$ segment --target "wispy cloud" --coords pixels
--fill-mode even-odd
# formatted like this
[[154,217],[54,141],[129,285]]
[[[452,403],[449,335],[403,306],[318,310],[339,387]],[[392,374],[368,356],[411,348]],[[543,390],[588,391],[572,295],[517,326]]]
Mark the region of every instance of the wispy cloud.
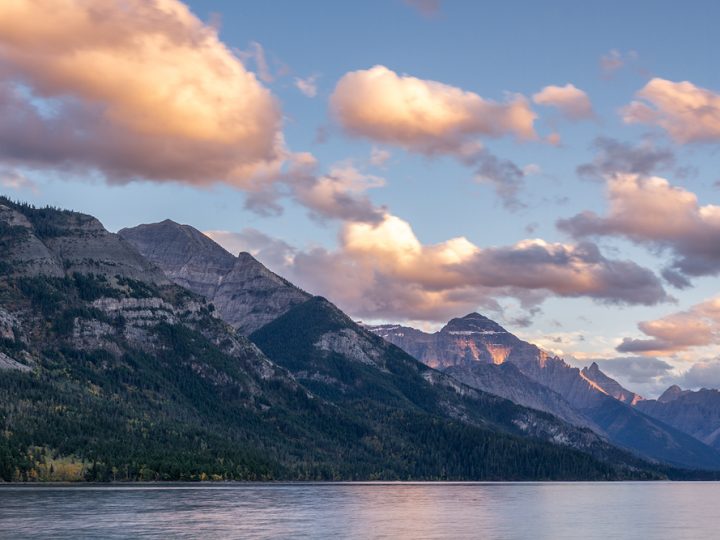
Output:
[[313,98],[317,96],[317,75],[313,75],[305,78],[296,77],[294,80],[294,84],[302,94],[309,98]]
[[36,183],[26,176],[12,169],[0,169],[0,185],[1,187],[18,191],[28,190],[34,193],[39,193],[39,189]]
[[442,2],[441,0],[402,0],[406,5],[411,7],[418,11],[419,13],[428,18],[432,18],[438,16],[441,10]]

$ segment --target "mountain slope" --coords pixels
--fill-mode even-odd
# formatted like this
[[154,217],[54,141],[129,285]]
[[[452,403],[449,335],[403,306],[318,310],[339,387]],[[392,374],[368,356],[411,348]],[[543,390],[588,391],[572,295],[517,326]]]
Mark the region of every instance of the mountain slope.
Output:
[[584,367],[581,371],[581,376],[586,379],[591,381],[596,385],[604,392],[617,400],[630,405],[635,405],[643,399],[643,397],[621,386],[618,382],[611,378],[601,371],[597,363],[593,362],[589,367]]
[[236,258],[205,235],[192,227],[167,220],[159,223],[141,225],[120,230],[118,235],[131,244],[146,258],[163,270],[172,281],[203,296],[214,305],[222,317],[244,335],[248,335],[257,329],[286,312],[292,307],[309,299],[309,295],[270,271],[247,253],[240,253]]
[[[477,313],[454,319],[438,332],[429,334],[399,326],[385,325],[371,330],[432,366],[447,369],[452,366],[471,366],[475,363],[500,365],[506,363],[514,364],[525,376],[562,396],[567,403],[601,433],[607,435],[612,442],[650,458],[681,466],[695,468],[720,468],[720,453],[694,438],[615,399],[588,375],[600,379],[601,375],[593,371],[589,374],[567,364],[560,358],[551,356],[532,344],[522,341],[493,321]],[[557,415],[564,414],[553,401],[544,401],[541,408]],[[484,390],[502,395],[508,383],[503,382],[494,387],[484,386]],[[530,385],[526,385],[521,391],[534,399],[540,398]],[[602,374],[602,383],[607,386],[612,379]],[[470,385],[474,380],[469,377],[460,379]]]
[[720,391],[713,389],[703,389],[696,391],[681,390],[677,385],[669,388],[658,400],[646,400],[638,402],[636,406],[639,410],[680,430],[691,435],[716,449],[720,450]]
[[[403,358],[373,358],[376,346],[390,347],[373,335],[365,336],[373,347],[363,353],[381,363],[356,377],[348,372],[360,355],[346,333],[327,335],[321,345],[336,362],[338,377],[356,390],[337,400],[317,384],[314,393],[215,315],[206,300],[176,285],[117,236],[107,232],[91,216],[49,209],[40,210],[0,199],[0,333],[0,478],[6,479],[178,479],[228,478],[235,479],[600,479],[658,477],[655,469],[609,446],[594,435],[492,397],[483,396],[393,350]],[[293,343],[289,338],[306,332],[301,324],[279,331],[277,344]],[[330,319],[347,327],[342,315],[330,309]],[[292,318],[293,310],[315,305],[313,298],[285,313]],[[328,312],[321,308],[320,322],[328,320]],[[393,373],[389,384],[378,373]],[[349,357],[338,352],[349,346]]]
[[357,324],[324,298],[316,297],[295,307],[279,318],[249,336],[273,361],[291,371],[298,381],[318,395],[358,414],[381,423],[401,418],[404,425],[426,421],[421,418],[428,415],[442,425],[451,419],[482,428],[563,444],[589,452],[599,458],[624,461],[629,457],[618,452],[589,430],[574,428],[548,414],[519,406],[509,401],[460,384],[452,378],[426,366],[398,348],[386,342]]

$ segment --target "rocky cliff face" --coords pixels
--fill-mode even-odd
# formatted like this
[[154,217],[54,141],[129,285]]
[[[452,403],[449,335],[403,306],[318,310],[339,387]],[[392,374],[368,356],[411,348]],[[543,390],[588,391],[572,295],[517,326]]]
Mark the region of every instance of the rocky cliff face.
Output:
[[677,385],[669,388],[658,400],[645,400],[637,403],[636,407],[643,412],[695,437],[716,449],[720,449],[720,391],[713,389],[702,389],[697,391],[681,390]]
[[[451,369],[454,377],[469,385],[477,385],[486,391],[513,399],[523,399],[522,403],[570,420],[573,416],[568,414],[568,407],[574,411],[574,422],[580,417],[585,421],[579,425],[588,425],[615,443],[652,458],[691,467],[714,463],[720,454],[706,445],[681,431],[666,425],[630,406],[638,398],[600,371],[597,366],[583,370],[570,366],[561,358],[551,356],[534,345],[521,340],[488,318],[473,312],[465,317],[453,319],[437,333],[429,334],[411,328],[394,325],[370,327],[371,331],[402,348],[427,364],[446,371]],[[514,365],[525,378],[519,378],[510,371],[491,371],[486,368],[473,368],[477,363],[496,368],[508,363]],[[541,385],[553,393],[541,393],[535,385]],[[516,389],[512,388],[515,384],[522,385]]]
[[137,249],[143,256],[162,269],[173,282],[203,296],[215,306],[221,316],[241,333],[247,335],[283,314],[296,305],[309,299],[310,295],[273,273],[246,252],[235,257],[205,235],[192,227],[167,220],[159,223],[143,225],[121,230],[118,234]]
[[4,249],[3,261],[7,269],[16,275],[62,277],[77,272],[114,277],[118,275],[133,279],[140,279],[161,285],[170,283],[163,272],[146,260],[119,236],[106,231],[100,222],[93,217],[75,212],[28,208],[23,212],[0,202],[0,223]]
[[635,405],[645,398],[621,386],[618,382],[611,378],[601,371],[597,363],[593,362],[590,366],[582,369],[581,372],[582,377],[594,383],[607,394],[624,403],[631,405]]

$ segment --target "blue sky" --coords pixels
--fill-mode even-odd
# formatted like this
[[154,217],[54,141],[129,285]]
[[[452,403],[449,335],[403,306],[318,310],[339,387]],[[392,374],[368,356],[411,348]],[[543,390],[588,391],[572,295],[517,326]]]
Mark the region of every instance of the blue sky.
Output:
[[[0,189],[4,194],[40,205],[50,204],[95,214],[111,230],[169,218],[190,224],[213,235],[231,250],[249,249],[272,268],[310,290],[328,296],[355,317],[374,321],[406,321],[434,329],[450,316],[459,316],[475,308],[506,324],[513,331],[584,366],[592,359],[632,358],[634,371],[609,359],[602,366],[635,388],[653,394],[670,380],[696,385],[700,373],[713,385],[720,383],[717,334],[720,335],[720,317],[707,307],[716,295],[720,265],[684,271],[691,285],[678,289],[663,279],[660,272],[686,251],[703,260],[702,241],[713,242],[711,218],[678,240],[672,233],[639,232],[647,224],[603,223],[612,233],[559,230],[556,222],[589,211],[608,217],[609,191],[621,188],[608,177],[613,174],[632,173],[618,168],[592,178],[577,173],[603,152],[597,142],[599,138],[642,158],[648,151],[665,152],[653,170],[644,171],[696,196],[701,207],[717,202],[720,72],[716,68],[720,3],[659,1],[583,3],[567,2],[388,1],[189,1],[186,4],[199,22],[180,17],[182,31],[199,37],[219,29],[209,49],[187,59],[187,77],[181,75],[170,90],[182,93],[183,80],[222,87],[223,78],[213,71],[211,54],[219,54],[223,62],[237,63],[237,78],[252,73],[255,80],[193,96],[203,107],[172,110],[154,119],[155,109],[134,108],[132,92],[141,92],[141,82],[122,77],[122,63],[134,45],[100,43],[86,27],[69,36],[52,36],[68,47],[95,48],[116,59],[85,68],[120,85],[110,90],[88,76],[55,68],[71,54],[59,46],[51,55],[25,44],[0,22],[0,65],[6,86],[29,96],[26,102],[59,138],[81,108],[77,131],[112,139],[117,133],[104,129],[109,120],[131,137],[136,126],[156,151],[149,158],[134,148],[122,160],[141,156],[130,177],[109,167],[109,150],[62,146],[33,156],[33,136],[28,134],[26,147],[0,139]],[[400,81],[410,76],[424,87],[429,80],[503,106],[520,94],[536,117],[532,123],[535,139],[517,137],[517,128],[497,125],[499,137],[478,128],[461,141],[482,144],[484,154],[524,171],[511,206],[499,194],[505,180],[478,181],[476,153],[469,164],[458,157],[459,149],[428,151],[428,139],[411,141],[368,135],[389,127],[351,124],[332,109],[339,82],[353,71],[365,76],[373,66],[383,66]],[[206,181],[162,162],[175,134],[161,122],[172,123],[170,113],[186,112],[201,125],[205,113],[219,122],[244,121],[236,115],[252,115],[267,105],[246,93],[260,89],[275,103],[284,156],[275,175],[283,180],[262,180],[281,193],[274,198],[274,207],[249,204],[247,175],[234,179],[212,172]],[[538,267],[537,279],[506,279],[497,273],[521,273],[527,250],[517,244],[531,238],[572,248],[589,241],[598,247],[603,260],[589,270],[586,257],[578,268]],[[107,27],[104,33],[138,32],[139,41],[157,30],[160,36],[176,32],[169,22],[175,14],[130,2],[127,13],[88,23]],[[548,107],[532,97],[550,86],[579,88],[592,107],[593,114],[571,119],[557,102]],[[421,247],[409,263],[380,249],[386,233],[407,246],[406,224]],[[632,264],[640,286],[655,287],[653,297],[635,295],[614,261]],[[138,78],[163,86],[163,79],[153,72],[152,40],[138,49],[150,59],[137,67]],[[209,97],[250,104],[240,112],[230,105],[228,120],[207,111]],[[657,113],[650,119],[629,123],[624,109],[635,99]],[[448,275],[447,240],[463,236],[459,266]],[[304,173],[305,192],[291,167],[298,155],[312,156],[312,171]],[[371,226],[341,212],[353,204],[379,216]],[[335,193],[331,209],[315,188],[329,175]],[[708,101],[689,113],[672,108],[685,97]],[[190,48],[174,51],[173,74],[182,74]],[[201,162],[212,158],[199,151],[189,156],[199,171],[215,170]],[[655,79],[668,82],[648,98],[637,94]],[[348,95],[355,108],[384,96]],[[44,30],[28,22],[23,35],[30,39],[43,37]],[[56,14],[60,22],[76,8],[64,1]],[[542,279],[567,272],[567,288],[560,277],[544,288]],[[600,287],[588,287],[580,274],[604,281]],[[705,340],[688,339],[699,323]],[[533,257],[559,248],[533,247]],[[668,324],[636,325],[670,316]],[[314,89],[309,97],[298,88],[299,81]],[[664,196],[671,211],[677,190]],[[700,132],[688,135],[697,114]],[[560,144],[549,144],[549,135],[559,136]],[[28,60],[36,53],[45,67]],[[636,340],[617,351],[622,339]]]

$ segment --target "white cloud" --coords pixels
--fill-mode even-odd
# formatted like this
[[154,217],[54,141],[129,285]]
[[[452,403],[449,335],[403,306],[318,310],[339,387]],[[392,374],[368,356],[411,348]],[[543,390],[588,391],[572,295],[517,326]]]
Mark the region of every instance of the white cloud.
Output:
[[585,92],[568,83],[564,86],[546,86],[540,92],[533,95],[533,100],[536,104],[541,105],[555,107],[567,118],[571,120],[593,119],[594,115],[593,109],[590,100]]

